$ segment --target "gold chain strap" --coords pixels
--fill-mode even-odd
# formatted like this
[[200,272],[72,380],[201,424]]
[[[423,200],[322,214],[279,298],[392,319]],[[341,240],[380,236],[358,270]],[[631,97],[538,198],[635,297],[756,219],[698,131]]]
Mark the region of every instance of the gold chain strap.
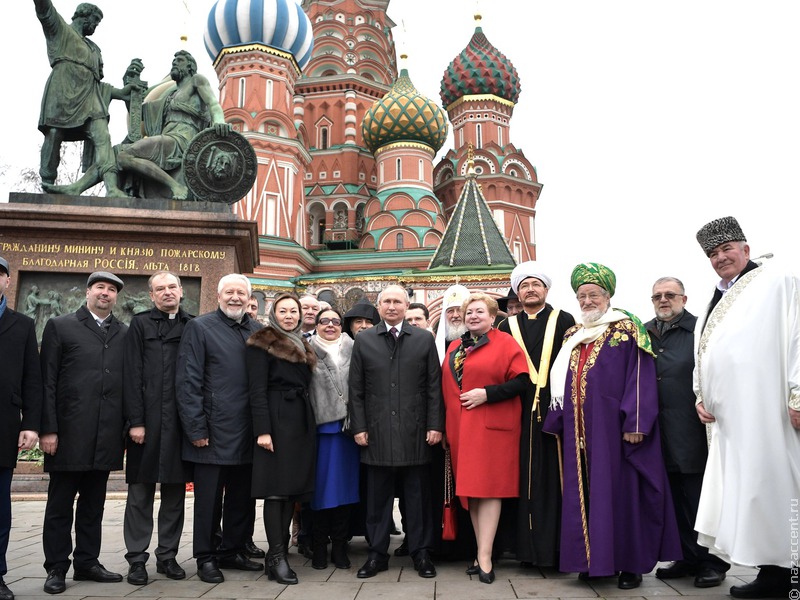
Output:
[[451,503],[453,498],[452,468],[450,451],[449,447],[445,449],[445,484],[444,503],[447,505]]

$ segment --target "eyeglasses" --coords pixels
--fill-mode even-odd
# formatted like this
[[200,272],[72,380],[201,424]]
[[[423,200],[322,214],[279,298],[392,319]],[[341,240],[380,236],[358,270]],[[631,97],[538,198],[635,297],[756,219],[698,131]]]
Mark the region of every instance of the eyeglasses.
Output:
[[323,325],[333,324],[335,326],[340,326],[341,324],[341,320],[337,318],[332,318],[324,317],[319,319],[319,323]]
[[593,293],[577,295],[576,297],[579,302],[584,302],[585,300],[589,300],[595,302],[599,300],[604,297],[603,294],[598,293],[594,291]]
[[654,302],[661,301],[662,297],[667,300],[670,301],[677,297],[682,296],[682,294],[675,293],[671,292],[664,293],[653,294],[650,299]]

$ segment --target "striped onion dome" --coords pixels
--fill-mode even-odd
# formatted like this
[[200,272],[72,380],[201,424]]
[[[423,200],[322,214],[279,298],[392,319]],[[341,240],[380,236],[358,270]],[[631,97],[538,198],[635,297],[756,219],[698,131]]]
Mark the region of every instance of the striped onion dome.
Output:
[[279,49],[292,54],[301,69],[307,64],[311,57],[313,46],[313,34],[311,22],[296,0],[217,0],[209,12],[204,39],[205,46],[212,60],[216,60],[223,48],[257,43]]
[[520,85],[518,73],[509,59],[489,42],[479,25],[466,48],[452,61],[445,71],[441,86],[440,96],[444,106],[447,107],[464,96],[481,95],[493,95],[516,104],[520,93]]
[[448,128],[444,113],[435,103],[417,91],[408,75],[407,69],[403,69],[391,90],[381,99],[375,102],[365,115],[362,125],[362,133],[366,146],[373,152],[389,143],[402,141],[424,143],[437,152],[443,145],[446,139]]

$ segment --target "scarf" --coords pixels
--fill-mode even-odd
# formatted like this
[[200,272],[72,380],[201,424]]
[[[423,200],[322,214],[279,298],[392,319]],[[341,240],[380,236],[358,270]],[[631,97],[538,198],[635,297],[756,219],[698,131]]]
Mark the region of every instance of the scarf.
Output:
[[612,308],[591,325],[582,327],[574,334],[564,342],[550,371],[551,401],[550,408],[562,408],[563,404],[567,375],[569,368],[572,351],[581,344],[587,344],[595,341],[602,335],[610,324],[627,319],[633,322],[637,330],[635,336],[638,347],[649,354],[654,356],[649,336],[640,320],[633,314],[625,310]]
[[273,302],[268,315],[268,325],[278,334],[286,337],[305,355],[305,347],[301,332],[302,319],[298,319],[298,323],[294,329],[290,331],[285,330],[279,325],[275,311],[275,307],[279,300],[284,299],[279,297]]

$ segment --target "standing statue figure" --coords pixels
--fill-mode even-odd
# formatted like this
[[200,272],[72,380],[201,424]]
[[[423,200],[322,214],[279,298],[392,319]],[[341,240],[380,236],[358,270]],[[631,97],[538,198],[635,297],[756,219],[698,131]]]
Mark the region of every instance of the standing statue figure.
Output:
[[108,197],[124,195],[116,184],[115,162],[108,127],[108,106],[112,99],[127,99],[131,86],[119,89],[103,82],[103,64],[100,48],[88,39],[102,19],[103,13],[97,6],[87,3],[80,3],[68,25],[54,7],[51,0],[34,0],[37,18],[41,22],[47,45],[48,57],[52,70],[44,91],[39,122],[39,128],[45,136],[41,151],[40,174],[44,191],[56,193],[65,193],[60,186],[54,186],[60,159],[61,142],[86,140],[83,161],[84,170],[93,167],[104,180]]
[[181,50],[175,53],[170,74],[176,85],[160,98],[144,102],[142,106],[142,122],[147,136],[131,144],[124,144],[120,147],[117,159],[120,171],[128,171],[168,188],[173,199],[186,199],[190,194],[183,177],[182,160],[189,144],[198,133],[213,123],[217,135],[226,136],[231,126],[225,123],[223,111],[206,77],[197,73],[197,63],[189,52]]

